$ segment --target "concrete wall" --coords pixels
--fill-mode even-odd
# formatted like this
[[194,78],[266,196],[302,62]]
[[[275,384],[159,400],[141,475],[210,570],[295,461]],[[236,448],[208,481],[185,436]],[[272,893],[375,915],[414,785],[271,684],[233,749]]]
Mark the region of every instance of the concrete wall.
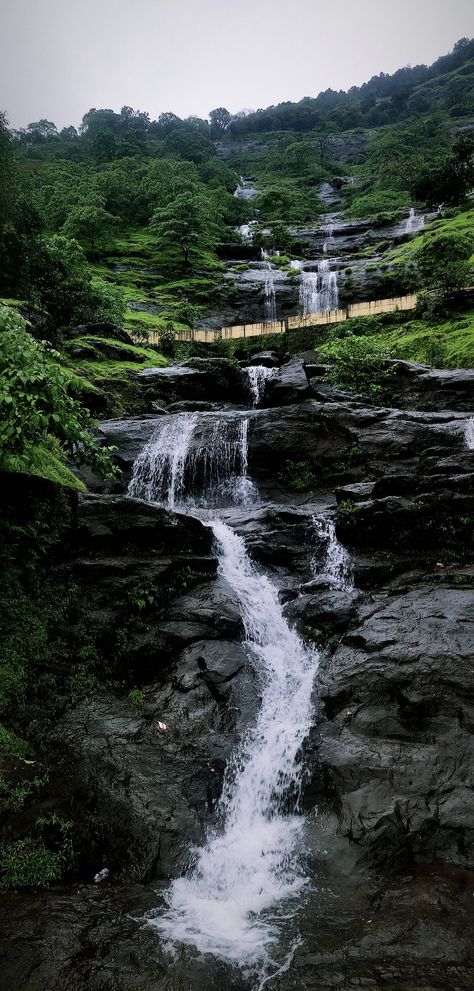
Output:
[[[378,314],[415,309],[417,301],[416,293],[405,296],[353,304],[346,308],[329,311],[323,314],[309,314],[305,316],[293,316],[280,321],[270,322],[265,322],[224,327],[219,330],[202,329],[198,328],[187,331],[177,331],[175,335],[177,341],[194,341],[202,343],[212,343],[219,339],[226,340],[236,340],[244,338],[259,337],[269,334],[280,334],[294,330],[336,323],[352,318],[373,316]],[[150,343],[159,344],[159,334],[151,332],[148,337]]]

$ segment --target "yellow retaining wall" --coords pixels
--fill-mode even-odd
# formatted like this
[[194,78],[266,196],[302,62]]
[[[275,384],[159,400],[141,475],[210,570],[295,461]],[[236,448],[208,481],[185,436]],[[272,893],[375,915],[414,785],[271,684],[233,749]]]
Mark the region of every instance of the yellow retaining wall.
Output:
[[[199,328],[175,332],[176,341],[193,341],[203,343],[214,343],[217,339],[228,340],[234,340],[253,337],[259,337],[269,334],[281,334],[289,331],[341,322],[354,317],[366,317],[379,314],[414,309],[417,303],[416,293],[405,296],[353,304],[344,309],[333,310],[323,313],[289,317],[284,320],[231,326],[215,330]],[[149,342],[153,344],[159,344],[159,337],[158,333],[150,332],[148,338]]]

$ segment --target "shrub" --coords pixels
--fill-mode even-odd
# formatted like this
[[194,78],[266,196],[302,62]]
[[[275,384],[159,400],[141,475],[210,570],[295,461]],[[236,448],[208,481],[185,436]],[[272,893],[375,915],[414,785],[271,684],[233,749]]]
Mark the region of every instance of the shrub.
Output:
[[365,336],[351,336],[329,344],[323,349],[331,364],[328,376],[330,381],[344,388],[348,388],[363,396],[375,397],[381,393],[382,384],[389,374],[386,364],[389,355],[389,351],[372,338]]
[[32,447],[43,447],[57,453],[58,442],[63,453],[77,463],[85,463],[102,474],[111,476],[115,474],[110,457],[110,448],[101,448],[90,432],[94,425],[89,413],[69,393],[73,381],[70,374],[60,365],[60,356],[45,343],[36,341],[27,330],[25,322],[19,315],[4,307],[0,307],[0,466],[8,467],[8,456],[25,456]]

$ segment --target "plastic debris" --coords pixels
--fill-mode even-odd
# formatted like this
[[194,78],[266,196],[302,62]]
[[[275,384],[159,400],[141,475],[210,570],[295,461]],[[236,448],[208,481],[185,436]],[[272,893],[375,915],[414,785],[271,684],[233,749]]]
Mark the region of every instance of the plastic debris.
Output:
[[93,879],[94,883],[99,883],[104,880],[109,876],[110,872],[109,868],[104,868],[99,872],[94,875]]
[[167,730],[167,724],[161,721],[157,721],[159,722],[157,723],[159,732],[166,732]]

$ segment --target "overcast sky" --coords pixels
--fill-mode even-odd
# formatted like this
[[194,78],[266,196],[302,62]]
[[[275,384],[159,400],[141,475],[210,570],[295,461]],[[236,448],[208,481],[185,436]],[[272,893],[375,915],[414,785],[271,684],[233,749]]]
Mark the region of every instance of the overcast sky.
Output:
[[474,35],[474,0],[249,0],[0,0],[1,49],[0,62],[0,109],[5,109],[14,128],[46,116],[60,127],[70,123],[78,124],[89,107],[119,109],[124,103],[149,112],[153,119],[168,109],[182,116],[194,114],[205,116],[216,106],[225,106],[232,112],[315,95],[324,88],[347,89],[382,71],[389,72],[407,64],[427,63],[451,49],[457,38]]

